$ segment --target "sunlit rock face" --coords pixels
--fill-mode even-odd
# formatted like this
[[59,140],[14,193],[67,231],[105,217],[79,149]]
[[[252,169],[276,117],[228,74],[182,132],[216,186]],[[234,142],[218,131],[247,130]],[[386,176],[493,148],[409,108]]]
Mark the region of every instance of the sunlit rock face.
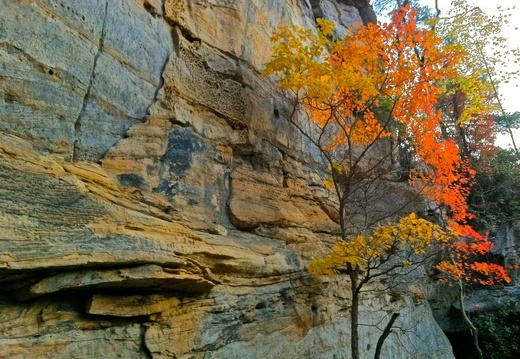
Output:
[[[312,162],[312,148],[279,116],[285,111],[271,82],[260,74],[271,55],[269,37],[279,23],[313,27],[315,15],[333,20],[341,34],[356,21],[375,21],[367,1],[245,0],[48,0],[16,1],[0,0],[0,284],[0,358],[349,358],[349,293],[345,276],[320,281],[305,272],[309,259],[325,250],[338,234],[333,205]],[[402,314],[383,348],[383,358],[452,358],[451,347],[433,319],[423,293],[368,293],[363,299],[361,321],[363,357],[371,358],[380,332],[376,325],[398,310]]]

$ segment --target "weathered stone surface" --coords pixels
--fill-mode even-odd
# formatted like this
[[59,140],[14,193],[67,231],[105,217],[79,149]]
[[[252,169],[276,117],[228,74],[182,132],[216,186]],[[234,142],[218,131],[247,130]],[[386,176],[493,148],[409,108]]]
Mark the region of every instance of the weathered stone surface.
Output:
[[238,180],[233,180],[231,186],[233,192],[230,199],[230,213],[232,221],[238,228],[245,229],[252,228],[259,225],[285,226],[294,225],[301,225],[306,221],[302,213],[290,202],[289,197],[283,189],[251,182],[247,182]]
[[492,253],[497,256],[498,260],[502,259],[503,266],[509,269],[508,272],[514,284],[518,285],[520,278],[520,240],[519,242],[520,234],[520,227],[514,223],[498,223],[494,230],[494,246],[492,250]]
[[370,23],[376,23],[377,19],[374,13],[372,6],[367,2],[363,0],[340,0],[336,1],[328,0],[309,0],[315,17],[322,17],[331,20],[335,26],[337,35],[345,35],[347,29],[357,22],[366,24]]
[[123,317],[129,317],[142,316],[161,313],[180,304],[180,300],[175,297],[166,297],[161,295],[117,296],[112,296],[96,294],[97,295],[93,295],[87,306],[86,312],[90,314]]
[[269,40],[271,30],[281,23],[293,23],[312,27],[312,21],[309,15],[309,9],[304,2],[280,1],[272,0],[232,1],[221,1],[209,0],[201,1],[179,0],[167,0],[165,4],[166,12],[166,17],[191,33],[194,40],[199,40],[235,57],[259,69],[268,61],[270,55]]
[[141,359],[149,358],[148,354],[142,350],[142,334],[144,330],[140,325],[135,324],[127,327],[119,327],[115,326],[105,329],[93,330],[87,331],[81,330],[64,332],[38,336],[30,338],[25,337],[9,339],[0,339],[0,343],[1,349],[0,353],[3,357],[11,359],[40,358],[44,359],[51,358],[118,358]]
[[[269,36],[279,23],[313,27],[313,10],[347,28],[356,20],[370,21],[370,7],[367,1],[233,0],[156,0],[0,1],[0,285],[0,357],[17,358],[348,358],[349,293],[343,276],[320,282],[305,272],[308,261],[336,239],[337,227],[333,201],[311,163],[312,149],[281,116],[286,110],[269,81],[259,74],[271,55]],[[429,306],[417,297],[389,293],[364,296],[361,310],[364,323],[375,324],[393,311],[401,311],[399,326],[406,330],[393,333],[385,343],[384,358],[452,358],[449,345],[431,317]],[[364,357],[372,357],[378,330],[363,327]]]
[[466,308],[471,312],[493,311],[502,307],[506,307],[510,306],[510,309],[520,313],[520,289],[517,285],[513,287],[497,288],[485,288],[474,291],[471,295],[466,298],[465,303]]
[[321,16],[333,22],[335,29],[335,35],[341,38],[347,36],[349,32],[349,27],[356,23],[364,23],[357,8],[352,5],[348,5],[343,2],[339,2],[332,0],[320,0]]
[[[249,358],[348,358],[348,347],[344,346],[349,331],[347,291],[343,284],[333,281],[324,286],[298,276],[284,278],[276,283],[255,287],[253,292],[246,293],[243,288],[222,286],[215,289],[211,295],[213,304],[207,301],[189,302],[162,313],[161,321],[173,323],[170,327],[161,327],[159,323],[151,325],[146,332],[146,341],[148,349],[159,358],[197,358],[209,354],[214,358],[242,358],[246,352]],[[404,352],[409,351],[422,358],[436,358],[451,357],[451,350],[444,335],[432,320],[429,307],[423,300],[415,304],[406,299],[396,306],[395,299],[388,296],[382,298],[366,297],[362,310],[363,323],[373,325],[385,320],[393,310],[400,310],[400,321],[395,325],[402,329],[391,335],[395,340],[386,343],[383,350],[383,358],[402,358]],[[366,326],[361,329],[362,347],[367,358],[373,357],[374,347],[378,334]],[[201,335],[186,335],[198,332],[197,328],[207,328]],[[331,302],[326,297],[335,292],[335,301]],[[418,339],[424,342],[422,346],[418,346],[413,342]],[[166,342],[176,342],[178,346],[165,346]],[[405,333],[414,333],[415,339],[408,338]],[[192,314],[207,312],[198,318]]]
[[71,271],[64,273],[49,276],[32,285],[24,291],[18,294],[24,298],[24,299],[57,292],[65,290],[79,290],[83,289],[94,290],[116,290],[141,291],[145,290],[162,291],[195,294],[203,293],[211,291],[215,284],[202,276],[191,273],[185,270],[164,268],[156,265],[146,265],[143,266],[110,270],[103,270],[99,269],[95,270]]
[[0,113],[5,120],[0,123],[0,130],[26,138],[30,138],[38,149],[60,154],[69,158],[97,160],[122,137],[132,125],[144,119],[162,82],[161,77],[164,65],[169,58],[173,45],[170,29],[164,21],[149,14],[144,7],[132,1],[77,1],[70,3],[54,0],[16,2],[2,1],[0,41],[0,52],[4,66],[0,67],[0,77],[7,86],[2,86]]

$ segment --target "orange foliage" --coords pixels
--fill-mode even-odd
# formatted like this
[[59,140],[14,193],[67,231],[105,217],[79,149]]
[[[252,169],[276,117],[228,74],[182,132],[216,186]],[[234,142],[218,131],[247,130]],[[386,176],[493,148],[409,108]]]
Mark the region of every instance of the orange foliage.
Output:
[[[402,140],[406,141],[413,153],[415,161],[422,164],[420,168],[412,172],[411,181],[416,188],[437,204],[449,208],[455,229],[463,233],[471,232],[470,228],[461,228],[471,216],[467,211],[466,197],[469,191],[469,183],[474,173],[465,162],[460,159],[458,147],[454,141],[443,138],[441,132],[442,114],[435,106],[443,90],[445,82],[456,78],[460,83],[462,75],[457,72],[457,59],[464,55],[458,47],[446,46],[434,32],[416,27],[416,11],[408,6],[393,13],[390,24],[370,24],[351,29],[352,34],[340,41],[329,40],[333,30],[331,23],[321,19],[318,22],[318,34],[297,27],[293,30],[281,26],[272,38],[276,44],[274,50],[274,59],[267,64],[265,74],[281,74],[280,87],[293,93],[318,128],[320,136],[318,143],[322,151],[328,153],[356,146],[369,146],[379,139],[390,136],[393,128],[399,127]],[[376,119],[373,108],[384,102],[391,109],[387,119]],[[360,158],[348,158],[349,163],[355,163]],[[340,157],[339,164],[346,159]],[[346,150],[347,156],[354,156]]]
[[443,282],[449,282],[450,280],[461,281],[471,284],[484,285],[493,285],[501,283],[508,283],[511,281],[504,267],[498,264],[479,261],[476,259],[491,252],[493,245],[487,238],[474,238],[468,237],[463,241],[457,241],[452,244],[450,250],[452,260],[439,263],[436,267],[444,276]]
[[[318,23],[318,34],[297,27],[294,31],[281,26],[271,40],[278,42],[274,49],[275,58],[267,64],[265,74],[280,73],[280,88],[292,91],[319,129],[318,133],[326,133],[327,129],[333,128],[331,135],[320,137],[321,151],[331,153],[338,149],[359,146],[368,146],[380,139],[391,135],[391,126],[397,123],[404,132],[401,136],[410,146],[416,161],[422,164],[421,168],[412,172],[411,183],[437,204],[448,207],[453,219],[452,223],[461,234],[469,232],[476,236],[468,227],[462,227],[471,216],[467,211],[466,197],[469,191],[469,183],[474,173],[465,162],[461,161],[458,147],[454,141],[442,138],[441,130],[442,116],[435,106],[447,80],[458,78],[459,83],[462,75],[457,72],[457,58],[463,56],[460,48],[442,45],[442,41],[433,31],[417,28],[415,21],[417,11],[408,7],[395,11],[389,24],[370,24],[351,29],[352,35],[340,41],[333,41],[328,38],[332,33],[332,24],[320,19]],[[376,119],[372,108],[384,101],[391,109],[388,119]],[[351,163],[358,160],[350,158]]]
[[[344,180],[333,175],[335,166],[352,165],[344,172],[351,173],[366,151],[351,151],[356,147],[369,147],[381,139],[389,136],[398,128],[400,137],[411,150],[414,162],[421,164],[409,174],[412,186],[441,207],[450,234],[454,237],[467,237],[469,242],[455,242],[452,248],[454,263],[443,262],[437,268],[455,278],[469,280],[471,270],[482,284],[509,280],[503,268],[496,265],[470,261],[471,256],[489,252],[491,247],[485,236],[481,236],[466,223],[473,216],[468,212],[466,199],[474,172],[465,160],[461,160],[457,143],[442,136],[442,115],[436,103],[451,79],[470,94],[476,77],[466,78],[457,64],[460,58],[467,56],[460,47],[447,45],[433,31],[416,27],[416,11],[408,6],[395,12],[389,24],[370,24],[350,29],[351,35],[339,41],[332,40],[333,26],[326,20],[318,19],[318,32],[297,28],[279,27],[272,38],[275,43],[274,57],[266,66],[265,75],[279,74],[279,86],[290,93],[312,120],[316,135],[305,133],[328,159],[332,176],[326,179],[327,185],[342,188],[335,180]],[[376,257],[385,251],[377,235],[367,236],[363,233],[339,244],[335,248],[337,253],[330,256],[332,262],[345,262],[362,266],[368,258]],[[386,107],[388,114],[387,118],[376,118],[374,111],[379,106]],[[463,123],[471,120],[471,111],[467,111]],[[472,108],[480,108],[480,102],[476,101]],[[357,245],[360,249],[350,253]]]

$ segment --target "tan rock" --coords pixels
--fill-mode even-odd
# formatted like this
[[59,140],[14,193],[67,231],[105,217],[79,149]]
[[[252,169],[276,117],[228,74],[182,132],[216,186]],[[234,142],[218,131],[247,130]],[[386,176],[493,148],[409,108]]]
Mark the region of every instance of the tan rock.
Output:
[[174,297],[167,297],[160,295],[145,295],[123,296],[113,296],[97,294],[94,294],[91,298],[87,305],[86,311],[90,314],[123,317],[148,316],[154,314],[160,313],[172,307],[180,305],[180,300]]
[[108,329],[88,330],[65,330],[61,332],[31,337],[23,337],[10,339],[0,338],[0,357],[12,359],[25,359],[40,358],[44,359],[57,358],[112,358],[145,359],[149,357],[142,349],[141,339],[143,330],[138,323],[130,326],[114,326]]
[[264,225],[280,226],[299,225],[305,224],[305,219],[301,212],[291,203],[287,194],[283,189],[258,183],[241,181],[233,179],[231,183],[231,196],[229,206],[231,219],[234,225],[242,229],[253,228],[257,226]]
[[214,283],[197,274],[190,273],[184,270],[163,268],[156,265],[145,265],[136,267],[107,270],[97,270],[69,271],[65,273],[50,276],[41,280],[27,289],[18,291],[17,295],[21,298],[26,299],[46,294],[54,293],[60,291],[87,288],[90,290],[106,289],[129,290],[143,290],[152,289],[156,291],[175,291],[175,292],[196,294],[208,292],[214,287]]
[[[311,12],[316,9],[343,26],[356,17],[352,5],[367,10],[368,1],[298,0],[132,0],[112,1],[0,0],[0,230],[0,358],[226,358],[326,358],[347,356],[349,293],[346,278],[341,276],[320,281],[304,271],[307,261],[335,240],[334,203],[308,161],[309,144],[282,117],[287,109],[261,71],[272,54],[269,38],[278,24],[297,24],[310,29],[315,22]],[[377,325],[389,311],[401,310],[403,332],[385,342],[386,357],[452,359],[450,346],[431,318],[428,306],[403,296],[393,301],[384,296],[365,296],[361,311],[365,323]],[[362,348],[376,341],[379,331],[364,327]]]
[[197,38],[225,52],[229,53],[250,63],[259,70],[268,60],[271,54],[269,43],[272,29],[280,23],[290,23],[311,26],[312,22],[304,15],[306,10],[303,4],[293,5],[287,2],[279,2],[270,0],[232,1],[224,3],[213,0],[194,2],[187,0],[167,0],[165,6],[167,18],[179,23]]

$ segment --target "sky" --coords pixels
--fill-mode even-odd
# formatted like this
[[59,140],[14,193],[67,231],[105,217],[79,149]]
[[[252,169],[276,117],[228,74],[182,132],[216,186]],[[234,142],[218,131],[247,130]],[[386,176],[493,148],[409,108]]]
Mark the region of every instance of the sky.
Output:
[[[504,35],[508,40],[510,48],[516,48],[520,47],[520,30],[515,30],[515,27],[520,28],[520,0],[467,0],[476,6],[486,13],[492,14],[497,12],[497,6],[501,6],[503,10],[509,7],[509,11],[512,15],[509,19],[509,25],[504,28]],[[520,111],[520,78],[507,84],[500,84],[499,91],[503,99],[503,105],[507,113],[510,112]],[[438,0],[438,4],[441,11],[441,16],[448,13],[450,6],[451,0]],[[508,135],[499,135],[497,138],[497,144],[503,147],[508,147],[510,139]],[[434,8],[435,0],[419,0],[423,5],[427,5]],[[514,60],[520,60],[512,58],[508,60],[510,69],[514,67],[520,68],[520,62],[514,65]],[[515,136],[515,143],[520,144],[520,131],[516,131]]]

